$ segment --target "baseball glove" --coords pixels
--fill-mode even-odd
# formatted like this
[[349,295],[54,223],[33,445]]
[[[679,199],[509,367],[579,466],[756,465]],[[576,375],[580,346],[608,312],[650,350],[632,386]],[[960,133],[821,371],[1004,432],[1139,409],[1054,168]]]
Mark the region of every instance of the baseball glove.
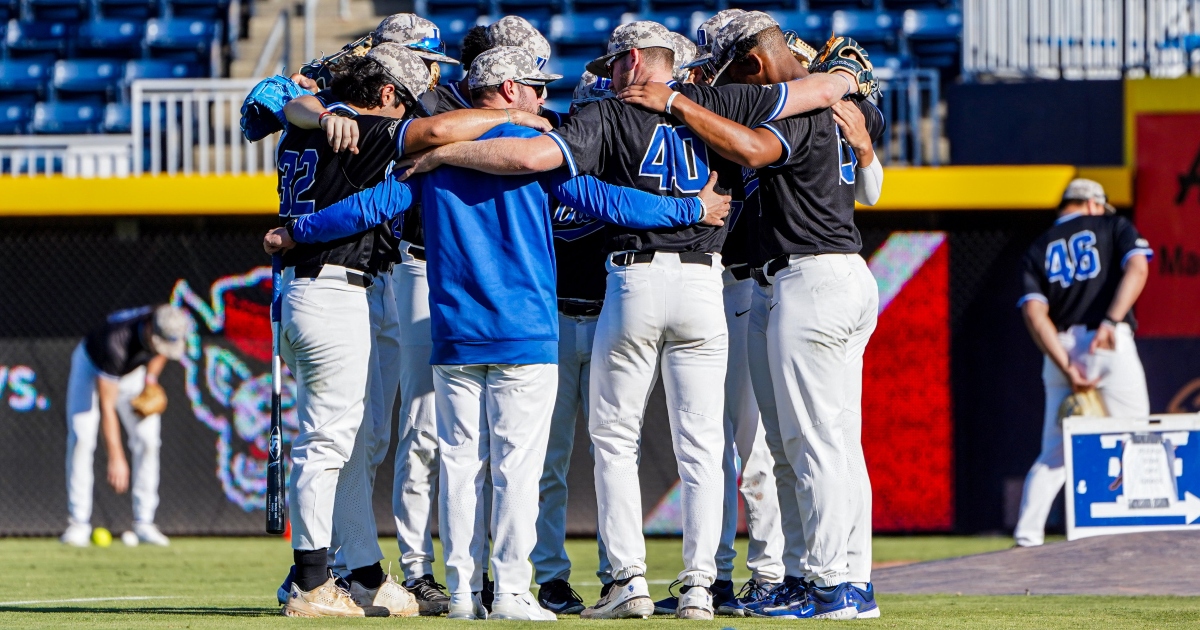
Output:
[[252,89],[245,99],[241,109],[240,127],[245,138],[251,142],[256,142],[283,128],[287,123],[282,109],[291,99],[309,93],[288,78],[277,75],[263,80]]
[[808,69],[814,73],[828,73],[837,70],[844,70],[853,74],[858,84],[858,90],[850,96],[860,99],[864,99],[872,95],[877,89],[878,85],[873,73],[873,66],[865,49],[853,39],[834,35],[827,41]]
[[161,385],[155,383],[146,385],[141,393],[130,401],[132,408],[142,416],[145,417],[162,413],[166,410],[168,401],[165,391]]
[[1098,417],[1105,417],[1109,415],[1102,398],[1094,388],[1087,391],[1072,394],[1066,397],[1060,405],[1057,414],[1058,423],[1060,426],[1065,418],[1075,416]]

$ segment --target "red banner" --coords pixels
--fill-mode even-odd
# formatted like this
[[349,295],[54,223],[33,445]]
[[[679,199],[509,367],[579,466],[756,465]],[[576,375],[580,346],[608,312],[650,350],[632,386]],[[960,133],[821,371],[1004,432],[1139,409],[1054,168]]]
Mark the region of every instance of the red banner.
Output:
[[1147,338],[1160,337],[1200,337],[1200,114],[1171,114],[1167,115],[1140,115],[1137,119],[1137,163],[1135,209],[1135,223],[1156,253],[1147,285],[1137,304],[1136,314],[1139,321],[1139,336]]

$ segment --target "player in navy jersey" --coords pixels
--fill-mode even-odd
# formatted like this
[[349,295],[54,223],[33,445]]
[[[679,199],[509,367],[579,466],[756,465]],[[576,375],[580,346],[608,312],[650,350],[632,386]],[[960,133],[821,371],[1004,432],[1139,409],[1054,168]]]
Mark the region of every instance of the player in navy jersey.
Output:
[[1058,408],[1070,393],[1096,389],[1110,416],[1135,419],[1149,416],[1149,402],[1144,371],[1134,341],[1136,322],[1132,309],[1145,284],[1153,251],[1129,220],[1113,214],[1101,185],[1091,180],[1075,179],[1066,188],[1055,225],[1031,244],[1023,263],[1023,296],[1018,304],[1033,340],[1045,356],[1042,373],[1045,389],[1045,409],[1041,453],[1026,477],[1018,523],[1013,536],[1019,546],[1035,546],[1044,543],[1044,526],[1052,505],[1065,481],[1062,428],[1058,418]]

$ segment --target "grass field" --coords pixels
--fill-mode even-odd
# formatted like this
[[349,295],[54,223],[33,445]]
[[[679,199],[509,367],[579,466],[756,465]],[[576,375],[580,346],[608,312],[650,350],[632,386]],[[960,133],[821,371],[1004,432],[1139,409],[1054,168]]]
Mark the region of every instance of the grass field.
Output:
[[[430,630],[439,626],[468,623],[434,619],[295,620],[279,617],[274,591],[291,561],[290,547],[279,539],[177,538],[170,548],[123,547],[118,540],[111,548],[74,549],[46,539],[0,539],[0,628],[228,628],[384,626],[402,624]],[[1194,628],[1200,626],[1200,598],[1144,597],[976,597],[883,595],[879,594],[883,618],[849,623],[891,628]],[[877,563],[927,560],[1004,549],[1012,543],[1005,537],[878,537],[874,545]],[[565,628],[606,630],[637,625],[751,629],[796,622],[719,618],[712,622],[684,622],[661,617],[648,621],[601,622],[564,618]],[[654,596],[665,595],[667,586],[681,566],[679,540],[648,540],[648,576]],[[588,603],[596,599],[599,583],[592,572],[596,565],[594,542],[571,541],[569,550],[576,563],[574,585]],[[383,542],[385,553],[395,556],[394,540]],[[744,568],[734,579],[745,580]]]

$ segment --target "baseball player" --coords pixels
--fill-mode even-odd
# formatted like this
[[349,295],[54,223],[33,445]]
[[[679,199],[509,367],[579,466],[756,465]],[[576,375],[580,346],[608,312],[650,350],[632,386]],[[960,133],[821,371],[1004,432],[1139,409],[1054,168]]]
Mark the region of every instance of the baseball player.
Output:
[[[693,226],[674,230],[650,231],[606,228],[608,285],[593,347],[589,424],[595,450],[601,536],[608,547],[616,586],[582,614],[594,618],[645,616],[654,612],[645,580],[645,555],[636,465],[642,412],[661,361],[674,442],[679,453],[685,515],[683,587],[677,617],[712,618],[710,586],[715,578],[714,558],[719,537],[723,391],[713,384],[725,380],[726,334],[721,304],[720,247],[726,231]],[[701,189],[710,172],[708,151],[668,117],[607,99],[581,110],[559,130],[539,139],[502,139],[441,147],[418,158],[414,170],[421,171],[444,163],[497,173],[548,171],[566,163],[573,172],[596,173],[607,182],[671,196],[689,197]],[[721,90],[685,85],[678,88],[716,110],[752,124],[834,102],[845,94],[845,81],[825,74],[768,89],[733,86]],[[608,53],[587,67],[599,76],[611,76],[614,88],[647,81],[671,81],[673,70],[673,50],[668,31],[660,24],[642,21],[623,25],[613,33]]]
[[[882,181],[882,169],[859,169],[855,150],[844,138],[833,109],[768,123],[754,130],[733,125],[680,97],[673,110],[716,152],[758,173],[746,186],[757,190],[760,212],[752,218],[759,235],[764,274],[774,287],[772,308],[780,308],[767,322],[767,349],[780,437],[773,439],[767,404],[762,410],[768,442],[775,442],[776,474],[781,496],[791,487],[796,492],[796,507],[781,504],[786,527],[790,510],[799,510],[806,545],[789,547],[785,560],[788,575],[808,578],[804,587],[779,590],[755,612],[774,616],[840,618],[879,616],[870,582],[870,487],[861,453],[861,365],[866,343],[874,328],[878,307],[877,287],[858,251],[862,243],[852,219],[859,171],[868,180]],[[763,12],[750,12],[734,17],[719,33],[713,48],[717,79],[768,85],[805,74],[775,21]],[[866,114],[870,135],[882,133],[882,118],[873,107],[838,106]],[[842,59],[842,53],[860,53],[855,44],[843,38],[827,44],[827,58]],[[795,483],[777,462],[788,461],[799,483]],[[654,106],[661,107],[666,90],[657,85]],[[828,350],[812,340],[837,340]],[[856,80],[846,87],[857,92],[862,86]],[[829,287],[825,294],[810,290],[813,286]],[[798,532],[789,532],[789,544]]]
[[[79,547],[90,545],[93,490],[93,459],[99,433],[103,435],[107,456],[107,481],[119,495],[132,487],[134,531],[141,543],[167,546],[170,540],[153,524],[158,498],[161,413],[166,408],[166,397],[157,381],[167,361],[181,359],[185,350],[188,320],[183,312],[169,304],[123,310],[110,314],[103,325],[91,331],[76,347],[72,355],[67,394],[67,423],[68,431],[66,465],[69,524],[61,539],[63,543]],[[132,473],[121,442],[121,424],[125,429],[132,458]]]
[[674,65],[673,76],[674,80],[683,83],[690,82],[692,72],[686,67],[698,56],[698,48],[692,41],[680,33],[672,32],[670,34],[673,43],[674,59]]
[[[540,475],[557,381],[557,368],[545,369],[557,354],[557,318],[543,305],[546,279],[553,283],[553,252],[534,243],[543,238],[549,246],[550,214],[538,178],[482,178],[452,169],[444,178],[441,171],[410,186],[394,179],[314,215],[300,218],[290,227],[299,241],[341,239],[356,226],[390,220],[419,198],[425,201],[427,230],[444,235],[431,250],[431,294],[438,398],[437,412],[442,456],[441,510],[452,618],[487,617],[481,601],[482,568],[477,560],[486,541],[482,501],[473,500],[483,487],[484,465],[491,458],[490,471],[503,491],[494,493],[491,531],[496,542],[491,555],[497,582],[493,618],[538,620],[552,616],[526,591],[531,575],[527,559],[532,548],[535,514],[524,509],[522,497],[533,496]],[[554,192],[573,207],[640,228],[671,228],[701,220],[722,223],[713,213],[727,213],[728,197],[713,198],[710,184],[698,199],[670,199],[631,190],[615,194],[591,177],[570,180],[581,188],[557,187]],[[473,65],[470,77],[473,98],[484,107],[498,107],[515,102],[529,112],[540,106],[539,90],[527,84],[559,78],[540,72],[526,50],[502,46],[482,54]],[[531,258],[523,265],[535,275],[532,281],[519,275],[501,280],[494,275],[513,260]],[[487,447],[491,433],[504,436],[504,443],[524,445],[514,451]],[[515,127],[500,127],[489,135],[530,134]],[[519,208],[535,206],[541,210],[531,217]],[[555,302],[552,284],[549,299]]]
[[1045,410],[1041,453],[1027,474],[1015,536],[1017,546],[1043,545],[1045,523],[1055,497],[1064,485],[1063,436],[1058,411],[1065,398],[1074,392],[1097,391],[1111,417],[1146,418],[1150,412],[1145,374],[1134,342],[1135,320],[1132,308],[1144,287],[1153,250],[1128,219],[1114,215],[1101,184],[1087,179],[1074,179],[1064,190],[1056,224],[1032,243],[1023,262],[1023,295],[1018,304],[1032,339],[1045,356],[1042,374],[1045,388]]

